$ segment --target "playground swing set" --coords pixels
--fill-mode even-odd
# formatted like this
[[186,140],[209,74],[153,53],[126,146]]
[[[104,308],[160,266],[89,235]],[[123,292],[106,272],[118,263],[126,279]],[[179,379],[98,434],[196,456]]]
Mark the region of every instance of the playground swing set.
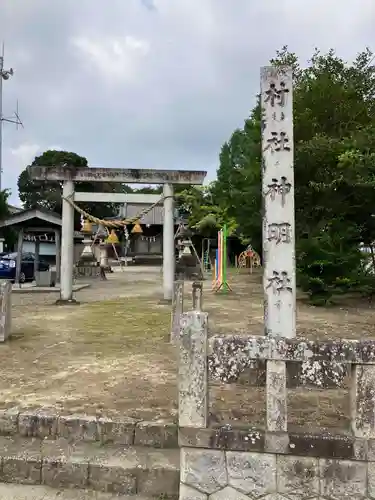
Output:
[[227,279],[227,226],[225,225],[218,233],[218,247],[216,251],[216,255],[214,269],[212,288],[214,292],[224,291],[223,292],[233,291]]
[[[228,260],[227,249],[227,227],[226,225],[218,232],[217,239],[218,244],[213,269],[212,290],[216,292],[220,290],[227,292],[228,291],[233,291],[227,279],[227,264]],[[248,268],[251,275],[253,273],[253,269],[261,266],[261,259],[257,252],[249,245],[246,249],[237,256],[235,256],[235,267],[239,270],[242,268]],[[211,244],[210,239],[203,240],[202,257],[203,268],[205,272],[209,272],[212,267],[210,259],[210,248]]]

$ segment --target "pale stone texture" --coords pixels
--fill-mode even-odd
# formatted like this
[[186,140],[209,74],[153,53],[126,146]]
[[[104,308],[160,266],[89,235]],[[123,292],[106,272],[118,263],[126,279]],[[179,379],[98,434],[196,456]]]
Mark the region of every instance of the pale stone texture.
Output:
[[12,409],[8,409],[0,410],[0,435],[12,435],[18,433],[18,420],[19,414],[18,410],[10,408]]
[[276,456],[268,454],[239,452],[232,452],[228,451],[226,454],[228,473],[228,484],[243,493],[255,496],[259,496],[276,491]]
[[351,396],[351,421],[353,433],[358,437],[373,438],[375,437],[375,366],[355,365],[352,368],[352,382],[350,394]]
[[174,282],[172,303],[171,324],[171,333],[170,340],[172,344],[178,341],[180,330],[180,325],[181,315],[183,314],[184,296],[184,280],[179,280]]
[[94,493],[88,490],[58,489],[42,486],[30,486],[6,484],[0,484],[0,499],[5,500],[150,500],[150,497],[136,496],[128,497],[96,492]]
[[[271,493],[273,494],[266,495],[266,496],[261,499],[263,500],[291,500],[286,497],[277,493]],[[298,498],[293,498],[293,500],[301,500]],[[315,500],[313,499],[308,499],[311,500]],[[316,499],[319,500],[321,499]]]
[[98,425],[98,420],[94,417],[85,416],[77,415],[73,415],[69,416],[60,416],[58,423],[58,436],[65,438],[69,440],[73,440],[94,441],[99,440]]
[[135,437],[134,444],[137,446],[148,446],[160,448],[178,448],[178,430],[176,425],[166,422],[156,421],[154,422],[141,422],[136,425],[135,432]]
[[187,485],[198,489],[203,492],[210,494],[220,490],[227,485],[227,473],[224,452],[202,449],[181,448],[180,460],[181,474],[181,482]]
[[372,498],[375,498],[375,462],[369,462],[368,465],[368,496]]
[[203,493],[197,491],[197,490],[186,485],[181,483],[180,486],[179,496],[179,500],[207,500],[207,495]]
[[201,282],[193,282],[192,289],[192,306],[193,310],[198,311],[202,311],[203,309],[203,283]]
[[267,419],[267,430],[273,432],[283,432],[287,431],[287,401],[286,372],[286,363],[283,361],[267,361],[267,386],[266,391]]
[[103,465],[90,465],[90,472],[88,486],[96,490],[108,493],[115,493],[127,495],[134,494],[136,493],[136,475],[120,467]]
[[319,494],[319,472],[318,459],[305,457],[284,456],[280,455],[277,458],[277,492],[298,495],[302,498],[308,498],[311,496]]
[[320,492],[322,496],[334,499],[341,500],[348,498],[352,500],[361,499],[366,496],[367,482],[367,464],[362,462],[358,462],[342,460],[332,460],[320,459]]
[[244,495],[237,490],[236,490],[231,487],[227,487],[222,490],[209,496],[209,500],[249,500],[249,497]]
[[88,477],[88,465],[87,461],[77,459],[73,462],[71,458],[69,462],[63,459],[57,460],[51,460],[47,459],[43,461],[41,481],[44,485],[56,488],[67,487],[71,487],[71,486],[83,488],[87,487]]
[[51,438],[55,438],[57,433],[58,419],[58,415],[48,414],[41,412],[33,413],[25,412],[19,414],[18,421],[18,431],[21,436],[28,437]]
[[[135,430],[136,420],[129,418],[124,418],[120,420],[116,420],[110,419],[103,417],[104,418],[99,418],[97,422],[98,436],[103,444],[108,443],[112,443],[126,445],[132,445],[134,442],[134,436]],[[91,432],[95,432],[93,428]],[[96,434],[92,434],[93,436]]]
[[207,427],[208,413],[208,388],[207,355],[208,317],[207,313],[192,311],[182,315],[180,325],[179,362],[179,427]]
[[12,313],[11,307],[12,303],[11,298],[12,289],[12,285],[10,281],[6,281],[4,282],[0,282],[0,342],[5,342],[11,333]]
[[180,479],[180,475],[178,470],[167,470],[162,467],[158,468],[155,464],[150,470],[140,470],[137,474],[137,492],[149,496],[173,496],[178,490]]
[[263,206],[263,253],[264,277],[263,281],[265,310],[265,328],[266,334],[271,336],[294,337],[296,330],[296,293],[294,213],[293,104],[293,86],[292,67],[263,67],[261,71],[262,143],[262,184]]

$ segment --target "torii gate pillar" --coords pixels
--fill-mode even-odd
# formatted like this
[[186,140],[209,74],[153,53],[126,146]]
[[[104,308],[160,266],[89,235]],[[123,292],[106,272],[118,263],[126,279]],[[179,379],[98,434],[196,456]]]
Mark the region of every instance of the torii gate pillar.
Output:
[[[74,209],[70,203],[64,199],[62,200],[62,225],[61,248],[60,286],[60,299],[56,302],[59,304],[72,304],[77,303],[73,297],[73,278],[74,256]],[[66,198],[74,195],[74,183],[70,180],[65,180],[63,183],[63,198]]]
[[164,301],[172,302],[173,286],[175,274],[175,252],[174,229],[174,201],[173,184],[164,184],[163,188],[164,204],[163,231],[163,289]]

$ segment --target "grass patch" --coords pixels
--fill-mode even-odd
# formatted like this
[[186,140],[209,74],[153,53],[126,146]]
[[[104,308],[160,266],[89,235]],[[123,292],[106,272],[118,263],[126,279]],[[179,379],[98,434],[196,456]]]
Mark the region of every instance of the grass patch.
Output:
[[71,324],[77,332],[82,342],[95,346],[102,343],[106,350],[114,348],[118,345],[129,348],[136,348],[142,345],[164,342],[169,333],[170,325],[170,311],[168,307],[161,307],[149,300],[140,297],[139,299],[111,300],[88,304],[84,306],[75,317],[71,319]]

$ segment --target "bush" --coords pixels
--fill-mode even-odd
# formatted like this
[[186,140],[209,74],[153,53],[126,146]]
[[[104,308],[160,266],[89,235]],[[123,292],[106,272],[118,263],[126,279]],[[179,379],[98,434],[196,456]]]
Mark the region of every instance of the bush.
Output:
[[317,236],[303,239],[298,242],[297,275],[297,282],[303,291],[307,292],[312,303],[316,305],[326,305],[330,303],[333,295],[342,294],[352,291],[358,291],[361,286],[362,280],[362,256],[357,246],[352,242],[339,238],[336,234],[333,239],[328,233],[324,233]]

